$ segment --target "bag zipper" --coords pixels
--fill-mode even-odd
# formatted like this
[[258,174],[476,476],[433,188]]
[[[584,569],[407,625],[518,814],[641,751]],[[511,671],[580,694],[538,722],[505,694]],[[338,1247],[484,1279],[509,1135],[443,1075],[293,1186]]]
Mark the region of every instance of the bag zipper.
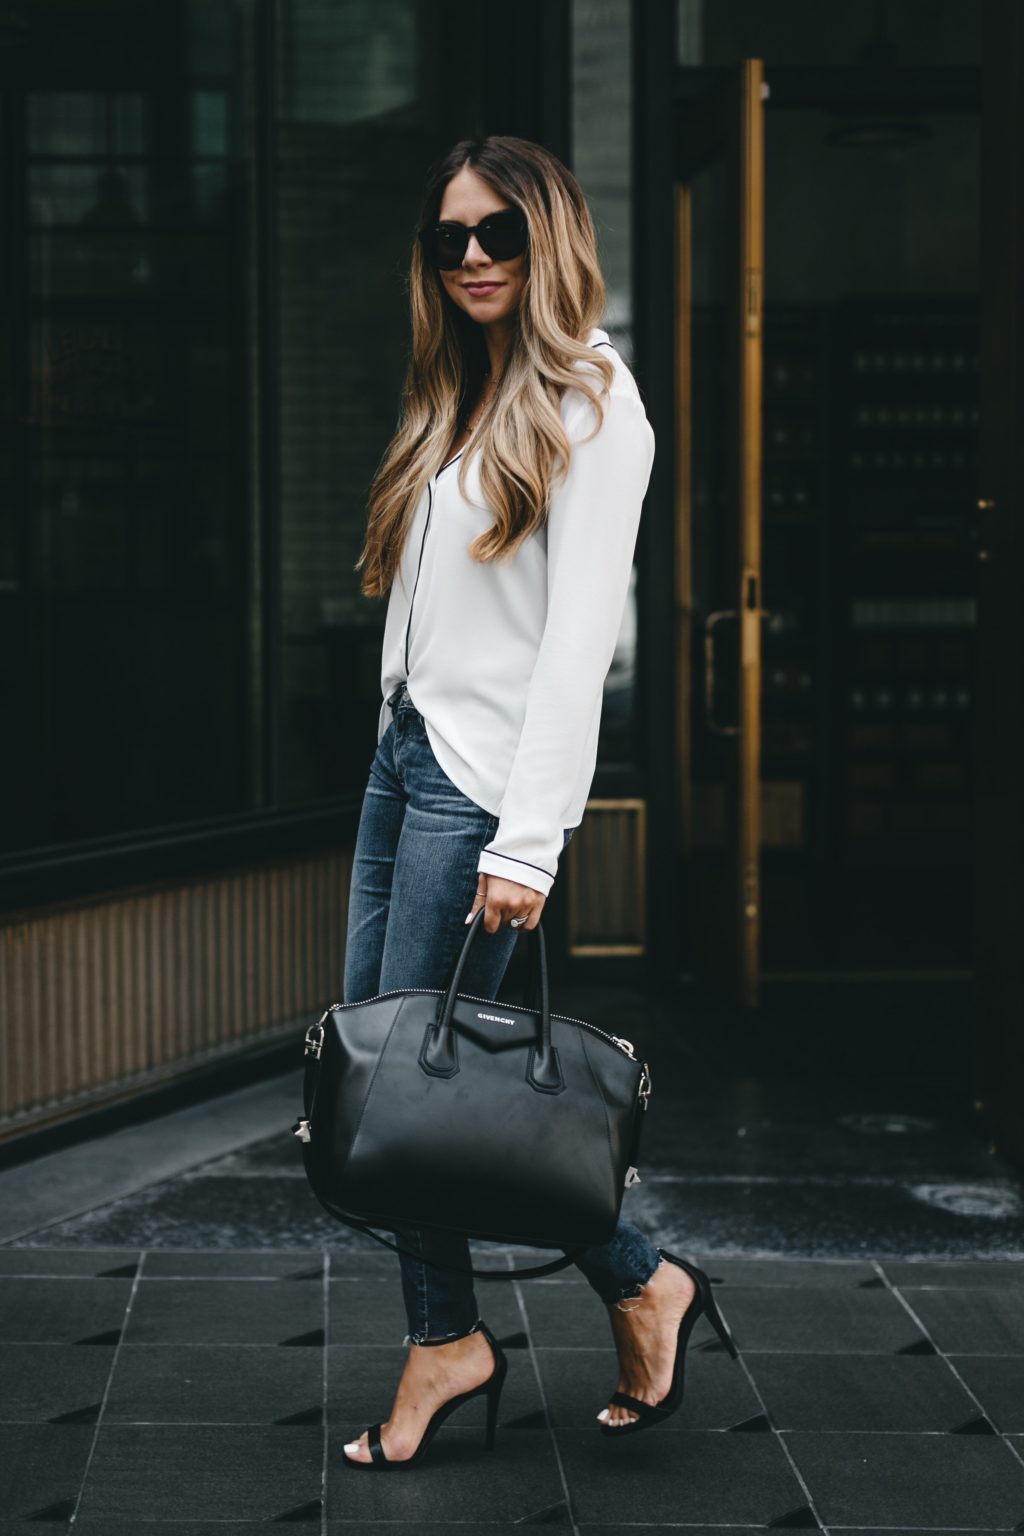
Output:
[[[324,1024],[330,1013],[352,1007],[360,1007],[384,997],[407,994],[432,995],[444,996],[448,989],[436,988],[395,988],[379,994],[375,998],[347,1004],[334,1003],[327,1008],[316,1023],[309,1026],[305,1034],[304,1056],[311,1055],[319,1061],[325,1037]],[[637,1061],[631,1041],[611,1035],[588,1021],[553,1013],[549,1017],[577,1024],[619,1049],[633,1061]],[[638,1100],[646,1113],[653,1086],[648,1064],[645,1060],[641,1064],[641,1074],[637,1092]],[[295,1134],[307,1141],[310,1134],[310,1120],[298,1121]],[[467,1001],[476,1001],[494,1005],[495,1000],[459,992],[456,996]],[[538,1013],[534,1008],[525,1011]],[[314,1037],[316,1030],[320,1035]]]
[[[429,995],[445,995],[447,989],[437,988],[404,988],[390,990],[377,994],[375,998],[347,1004],[334,1003],[327,1008],[317,1022],[309,1027],[306,1033],[306,1053],[319,1056],[323,1041],[323,1025],[330,1013],[347,1008],[364,1006],[379,998],[406,993]],[[636,1060],[632,1043],[623,1038],[611,1035],[589,1022],[574,1017],[551,1013],[551,1017],[575,1023],[613,1044],[632,1060]],[[492,1004],[496,1000],[459,992],[458,998]],[[314,1041],[310,1038],[314,1030],[320,1030],[320,1041]],[[528,1009],[524,1011],[538,1013],[537,1009]]]

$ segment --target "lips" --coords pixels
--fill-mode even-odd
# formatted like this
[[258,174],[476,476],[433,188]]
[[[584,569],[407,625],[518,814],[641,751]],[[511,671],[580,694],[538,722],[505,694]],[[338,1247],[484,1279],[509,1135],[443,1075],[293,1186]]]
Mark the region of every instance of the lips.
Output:
[[477,296],[483,296],[495,291],[505,284],[495,282],[488,282],[475,284],[467,283],[463,285],[467,292],[471,293]]

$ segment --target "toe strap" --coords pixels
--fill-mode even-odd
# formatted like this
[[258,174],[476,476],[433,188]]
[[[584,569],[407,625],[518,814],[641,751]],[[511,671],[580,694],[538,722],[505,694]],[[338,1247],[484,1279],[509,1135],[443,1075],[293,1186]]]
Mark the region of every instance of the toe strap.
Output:
[[610,1398],[611,1403],[628,1408],[637,1413],[641,1419],[664,1419],[670,1415],[667,1411],[657,1406],[642,1401],[622,1391],[616,1391]]
[[384,1452],[381,1440],[381,1424],[377,1423],[369,1428],[367,1432],[368,1438],[368,1447],[373,1462],[379,1465],[386,1464],[388,1459]]

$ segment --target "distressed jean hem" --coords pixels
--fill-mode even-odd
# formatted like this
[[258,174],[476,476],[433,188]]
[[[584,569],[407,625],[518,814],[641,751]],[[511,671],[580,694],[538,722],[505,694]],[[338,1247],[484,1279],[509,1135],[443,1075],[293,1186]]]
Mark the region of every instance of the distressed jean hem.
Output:
[[665,1262],[663,1258],[659,1257],[658,1261],[643,1282],[639,1282],[633,1285],[621,1288],[618,1298],[614,1298],[607,1304],[616,1306],[623,1310],[634,1310],[632,1309],[621,1308],[620,1303],[625,1300],[640,1299],[647,1285]]
[[406,1335],[402,1344],[421,1346],[427,1344],[434,1344],[454,1342],[470,1336],[480,1329],[482,1319],[478,1318],[470,1328],[461,1331],[453,1330],[440,1333],[435,1333],[428,1329],[412,1332]]
[[587,1250],[575,1260],[576,1265],[600,1300],[610,1306],[625,1297],[638,1295],[638,1289],[648,1282],[658,1266],[661,1252],[633,1223],[621,1216],[611,1242]]

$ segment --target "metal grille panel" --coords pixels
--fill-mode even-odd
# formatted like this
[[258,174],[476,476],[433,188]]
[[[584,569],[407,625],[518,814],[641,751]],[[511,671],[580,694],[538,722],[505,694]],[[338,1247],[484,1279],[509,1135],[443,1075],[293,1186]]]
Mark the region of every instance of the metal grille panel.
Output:
[[178,1075],[209,1058],[274,1038],[316,1009],[341,998],[351,852],[346,850],[289,864],[259,868],[198,883],[114,896],[107,900],[13,920],[0,929],[0,1132],[62,1115],[76,1105],[118,1096],[131,1087]]
[[646,859],[645,800],[636,798],[611,799],[595,798],[588,800],[582,822],[568,846],[567,917],[569,954],[579,956],[616,955],[643,955],[646,949]]

